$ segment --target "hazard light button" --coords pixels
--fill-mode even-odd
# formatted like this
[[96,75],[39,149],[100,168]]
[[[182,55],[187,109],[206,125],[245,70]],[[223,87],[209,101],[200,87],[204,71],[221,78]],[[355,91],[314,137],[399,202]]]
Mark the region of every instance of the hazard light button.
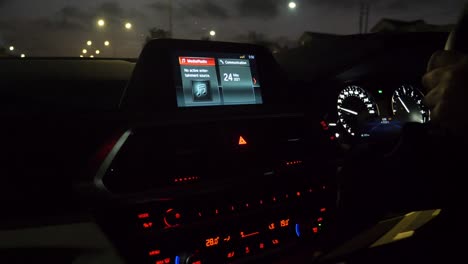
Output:
[[246,139],[244,138],[246,137],[240,136],[239,135],[238,145],[240,146],[244,146],[248,145],[248,143]]

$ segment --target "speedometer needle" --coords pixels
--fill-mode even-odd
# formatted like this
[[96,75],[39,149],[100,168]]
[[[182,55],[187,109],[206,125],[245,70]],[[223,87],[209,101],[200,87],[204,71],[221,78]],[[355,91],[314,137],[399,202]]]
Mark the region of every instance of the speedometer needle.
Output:
[[407,112],[410,113],[410,111],[406,105],[401,98],[402,97],[398,97],[399,100],[404,107]]
[[340,107],[340,109],[344,111],[354,115],[358,115],[358,113],[354,111],[344,108]]

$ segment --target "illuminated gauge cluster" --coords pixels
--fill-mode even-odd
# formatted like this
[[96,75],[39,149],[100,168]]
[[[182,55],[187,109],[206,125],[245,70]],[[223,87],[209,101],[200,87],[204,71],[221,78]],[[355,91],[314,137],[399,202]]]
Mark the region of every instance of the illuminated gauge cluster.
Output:
[[340,92],[337,102],[338,120],[341,125],[347,133],[352,136],[361,135],[363,129],[368,123],[376,120],[379,116],[379,108],[371,95],[364,89],[358,86],[349,86]]
[[382,135],[399,134],[403,126],[407,123],[426,123],[430,121],[430,111],[424,104],[424,94],[418,89],[411,85],[392,85],[384,86],[372,85],[361,86],[357,85],[349,85],[340,91],[336,103],[336,119],[327,115],[321,123],[322,128],[327,131],[330,140],[337,140],[341,142],[349,140],[371,138],[377,135],[382,139]]
[[403,122],[407,122],[426,123],[430,120],[430,111],[423,103],[424,96],[422,92],[412,86],[408,85],[402,85],[395,90],[392,97],[392,110],[394,117]]

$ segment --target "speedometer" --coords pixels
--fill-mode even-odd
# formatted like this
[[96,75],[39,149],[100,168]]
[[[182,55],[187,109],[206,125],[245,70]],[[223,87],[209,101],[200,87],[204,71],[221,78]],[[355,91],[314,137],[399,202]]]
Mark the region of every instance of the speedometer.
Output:
[[430,120],[430,112],[428,108],[423,104],[423,94],[417,89],[412,86],[408,85],[401,85],[394,93],[392,99],[392,107],[394,116],[403,122],[412,122],[425,123]]
[[360,134],[363,127],[370,122],[375,121],[379,114],[378,108],[374,100],[366,90],[358,86],[347,86],[339,95],[337,104],[339,121],[343,127],[350,135],[355,136],[356,134]]

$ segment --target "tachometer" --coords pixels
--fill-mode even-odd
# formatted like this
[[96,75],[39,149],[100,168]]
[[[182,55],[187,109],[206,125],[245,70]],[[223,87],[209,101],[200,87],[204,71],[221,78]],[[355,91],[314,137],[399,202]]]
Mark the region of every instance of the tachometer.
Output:
[[392,107],[394,116],[399,120],[403,122],[412,122],[425,123],[430,120],[430,112],[428,108],[422,103],[424,95],[417,89],[412,86],[408,85],[401,85],[394,93],[392,99]]
[[344,129],[353,136],[360,133],[362,128],[368,123],[374,121],[379,115],[379,110],[374,100],[366,90],[358,86],[348,86],[339,94],[337,106],[339,120]]

